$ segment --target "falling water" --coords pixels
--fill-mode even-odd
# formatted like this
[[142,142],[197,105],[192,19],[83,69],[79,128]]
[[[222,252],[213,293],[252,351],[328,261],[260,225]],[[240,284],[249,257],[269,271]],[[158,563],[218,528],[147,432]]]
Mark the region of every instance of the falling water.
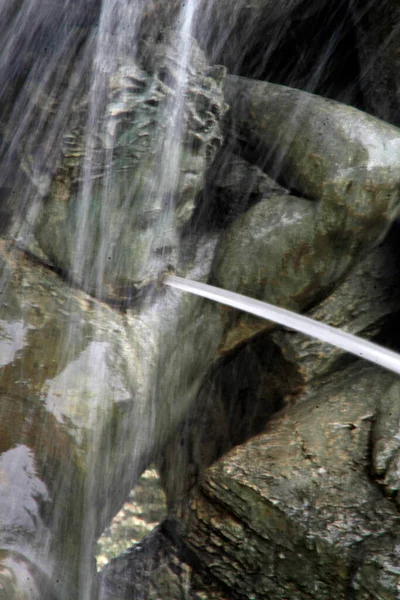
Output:
[[[311,205],[297,190],[279,187],[291,178],[283,173],[288,147],[292,147],[309,104],[298,101],[283,147],[275,149],[279,136],[273,137],[273,172],[279,183],[266,183],[255,164],[267,165],[263,152],[247,167],[257,185],[241,190],[240,202],[236,201],[244,159],[228,175],[235,182],[220,185],[217,154],[228,164],[235,151],[249,159],[247,141],[228,130],[237,115],[230,115],[221,87],[227,68],[235,74],[279,82],[333,96],[328,79],[331,58],[348,30],[343,1],[334,12],[342,21],[323,43],[316,66],[303,48],[287,66],[281,49],[298,45],[286,37],[302,28],[301,1],[294,0],[281,10],[278,2],[265,16],[260,2],[221,0],[164,0],[81,0],[7,0],[0,4],[0,216],[1,298],[0,327],[0,561],[0,596],[10,600],[17,592],[30,599],[91,600],[98,595],[93,543],[121,506],[144,469],[161,454],[221,361],[221,341],[232,322],[216,303],[224,303],[328,342],[400,374],[399,356],[370,342],[294,313],[202,283],[214,272],[219,244],[233,222],[266,198],[272,208],[294,192],[296,206]],[[334,97],[358,104],[359,90],[350,69],[347,83]],[[262,51],[252,32],[261,22],[262,33],[272,26],[275,34]],[[216,205],[208,191],[219,187],[233,205]],[[178,470],[168,480],[178,487],[187,475]],[[334,284],[350,270],[346,257]],[[257,331],[223,351],[234,352]],[[311,295],[301,308],[305,310],[319,299]],[[307,7],[307,15],[318,12],[318,1]],[[165,275],[171,266],[185,277]],[[286,220],[297,225],[295,209]],[[332,14],[326,29],[334,27]]]
[[[181,140],[185,133],[186,105],[192,47],[191,33],[197,1],[191,0],[181,5],[164,41],[166,52],[172,45],[177,68],[165,85],[155,77],[148,90],[139,52],[139,29],[154,7],[151,1],[104,0],[100,5],[88,3],[81,13],[70,2],[61,2],[55,23],[39,3],[23,2],[18,10],[3,8],[5,28],[0,62],[1,82],[15,82],[22,73],[25,78],[19,95],[1,98],[10,114],[2,143],[1,185],[16,190],[17,205],[11,206],[10,236],[28,253],[51,267],[53,262],[61,266],[69,281],[99,298],[107,298],[115,292],[110,280],[118,282],[130,257],[125,255],[124,241],[135,246],[134,222],[144,220],[139,230],[142,243],[140,260],[158,274],[164,268],[177,237],[174,201],[182,167]],[[26,354],[29,344],[24,309],[14,328],[7,328],[7,309],[3,311],[6,340],[1,362],[10,365],[21,350],[21,386],[37,385],[40,392],[37,400],[56,422],[37,436],[56,436],[53,442],[60,446],[64,425],[68,430],[63,457],[42,466],[40,456],[48,442],[40,441],[22,457],[11,451],[5,454],[3,470],[18,473],[21,467],[31,471],[34,482],[36,469],[55,471],[51,482],[47,472],[34,491],[49,508],[41,536],[23,551],[25,540],[11,537],[0,545],[7,551],[21,553],[51,579],[37,592],[33,583],[28,594],[50,595],[53,588],[60,597],[87,599],[94,595],[93,542],[122,502],[143,468],[154,442],[156,380],[152,369],[159,359],[157,332],[162,330],[162,300],[143,307],[142,317],[117,318],[108,333],[110,310],[95,301],[90,305],[84,295],[71,298],[61,290],[61,296],[49,278],[59,313],[47,334],[42,330],[43,357],[38,356],[39,376],[29,371]],[[138,133],[150,157],[137,158],[133,142],[131,157],[143,172],[129,180],[130,146],[120,135],[142,96],[154,121],[154,131]],[[55,213],[55,217],[64,219],[65,227],[57,233],[37,228],[47,207],[60,171],[70,169],[72,179],[69,215]],[[16,494],[8,511],[9,522],[18,521],[22,498]],[[59,234],[66,254],[59,260],[46,245],[49,238],[57,245]],[[14,270],[5,268],[2,274],[2,291],[9,290]],[[19,52],[38,52],[31,64],[25,65]],[[124,454],[130,465],[129,473],[118,470]],[[21,163],[16,182],[10,183],[9,172]],[[48,369],[46,353],[53,350],[54,368]],[[10,419],[6,402],[2,408],[2,420]],[[34,236],[38,235],[47,255],[38,247]],[[6,559],[7,568],[16,568],[12,558]],[[124,215],[132,213],[132,224],[127,224]],[[49,530],[57,532],[53,541],[48,535]],[[128,329],[137,341],[126,338]],[[9,502],[12,495],[7,491],[4,496]],[[29,495],[29,486],[21,492]],[[35,426],[41,431],[36,415]]]

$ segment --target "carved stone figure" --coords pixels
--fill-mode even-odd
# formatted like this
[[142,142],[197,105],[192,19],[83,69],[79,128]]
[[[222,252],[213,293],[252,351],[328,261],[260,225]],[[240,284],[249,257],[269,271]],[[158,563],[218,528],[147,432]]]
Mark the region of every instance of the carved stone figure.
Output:
[[[267,336],[250,348],[256,358],[245,365],[270,364],[276,378],[272,393],[265,393],[249,431],[238,431],[238,420],[234,421],[234,442],[244,440],[301,387],[301,379],[273,335],[273,325],[158,286],[157,277],[170,265],[180,274],[215,284],[303,312],[330,295],[360,258],[383,240],[400,210],[400,130],[358,110],[290,88],[228,75],[222,97],[223,68],[209,66],[195,42],[191,40],[187,72],[177,46],[145,39],[150,49],[138,58],[120,56],[94,110],[89,103],[90,83],[86,78],[61,91],[74,91],[65,114],[58,112],[61,100],[48,89],[29,90],[32,126],[36,116],[52,128],[54,115],[64,117],[63,126],[55,123],[55,152],[40,156],[43,141],[29,126],[12,151],[20,172],[40,210],[33,220],[35,240],[22,239],[25,251],[1,243],[0,359],[1,428],[0,497],[0,590],[9,598],[89,598],[97,593],[93,544],[147,464],[161,455],[191,410],[195,414],[216,367],[260,333]],[[393,456],[385,486],[396,491],[397,446],[393,427],[379,418],[387,438],[377,424],[374,460],[377,473],[383,474]],[[222,432],[218,447],[212,444],[197,461],[199,470],[228,448]],[[166,485],[173,503],[176,486],[169,478],[168,455],[165,451]],[[219,160],[223,160],[226,175],[213,179]],[[234,202],[238,190],[247,190],[246,203]],[[260,389],[270,384],[262,374],[256,379]],[[6,144],[13,144],[6,127],[2,124]],[[85,59],[73,74],[85,73]],[[208,210],[220,217],[210,224]],[[83,136],[88,111],[90,130]],[[215,206],[220,197],[228,210]],[[222,126],[227,103],[230,109]]]

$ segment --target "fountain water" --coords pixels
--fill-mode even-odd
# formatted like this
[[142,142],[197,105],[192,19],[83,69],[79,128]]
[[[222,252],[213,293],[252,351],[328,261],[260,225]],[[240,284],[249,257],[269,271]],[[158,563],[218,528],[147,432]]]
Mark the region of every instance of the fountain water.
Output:
[[[203,293],[219,301],[230,293],[203,287],[210,274],[219,286],[267,292],[275,302],[303,311],[329,293],[363,252],[381,241],[398,212],[397,131],[344,107],[329,110],[331,136],[315,136],[297,151],[295,145],[309,110],[312,122],[320,123],[327,106],[322,99],[270,86],[261,91],[270,103],[266,110],[258,101],[249,111],[241,91],[248,83],[228,76],[224,97],[225,67],[210,65],[203,50],[228,62],[243,17],[241,66],[255,61],[250,55],[270,25],[288,15],[273,2],[237,3],[195,0],[165,3],[154,0],[71,1],[11,0],[0,6],[0,107],[2,219],[0,337],[0,597],[91,600],[97,596],[97,582],[93,554],[94,542],[119,508],[145,467],[160,453],[190,409],[224,353],[235,352],[265,327],[259,324],[241,334],[235,318],[212,303],[174,291],[171,286]],[[265,305],[257,314],[339,345],[399,373],[397,355],[288,311]],[[219,213],[207,194],[218,166],[217,153],[232,172],[226,176],[229,200],[238,196],[232,225],[223,208],[214,223],[204,213]],[[272,118],[258,127],[250,121],[258,111]],[[343,121],[357,126],[338,132],[335,109]],[[171,264],[185,279],[169,276],[160,280]],[[339,135],[344,136],[348,153],[344,169]],[[255,248],[253,256],[241,251],[243,238]],[[303,3],[295,0],[286,7],[291,16]],[[274,183],[259,168],[260,164],[280,180]],[[353,189],[369,200],[361,208]],[[325,264],[319,255],[320,245],[328,247]],[[261,29],[252,47],[251,33],[259,24]],[[241,311],[255,301],[238,299]],[[376,188],[359,173],[376,178]],[[226,122],[227,100],[233,112]],[[343,252],[340,240],[351,241]],[[241,261],[252,262],[240,272]],[[369,152],[373,138],[376,153]]]
[[[11,302],[18,315],[14,329],[7,322],[14,319],[5,300],[0,315],[5,332],[2,348],[2,422],[11,423],[16,410],[20,416],[2,440],[2,468],[11,478],[2,497],[2,523],[7,524],[1,542],[3,557],[1,593],[9,599],[20,593],[28,597],[90,598],[95,594],[94,541],[127,494],[154,450],[156,377],[154,370],[158,360],[163,307],[153,301],[144,305],[142,315],[134,311],[127,319],[117,313],[113,326],[108,319],[113,311],[79,293],[70,295],[60,278],[50,271],[41,279],[48,266],[63,274],[68,281],[118,305],[126,303],[164,269],[176,248],[176,212],[180,221],[187,221],[201,179],[208,145],[200,140],[193,165],[188,141],[183,155],[180,139],[185,139],[188,119],[196,119],[196,107],[187,105],[187,90],[208,102],[200,77],[193,87],[193,77],[207,65],[190,37],[196,4],[193,0],[178,8],[175,24],[167,28],[163,41],[151,39],[152,26],[143,38],[138,33],[153,3],[105,0],[99,10],[96,3],[78,6],[65,1],[56,8],[26,1],[17,10],[3,5],[4,29],[1,78],[10,85],[2,102],[8,118],[2,129],[3,154],[1,184],[9,191],[11,220],[7,234],[40,263],[36,279],[21,264],[10,266],[8,242],[3,249],[2,292],[14,298]],[[32,435],[24,433],[22,408],[26,403],[34,413]],[[172,205],[178,189],[185,186],[185,196],[179,208]],[[45,308],[40,304],[44,285],[54,300]],[[33,290],[33,296],[13,284],[17,272],[24,282],[22,288]],[[28,497],[32,521],[23,518]],[[220,136],[217,119],[209,141]],[[36,354],[33,370],[25,352]],[[32,585],[23,584],[25,572],[31,573]],[[16,181],[10,181],[10,168],[17,168]],[[21,470],[30,472],[26,480],[18,476]],[[220,85],[210,77],[207,86]],[[161,419],[157,427],[168,431]],[[59,9],[55,23],[50,17]],[[38,581],[37,568],[44,575]]]
[[305,316],[297,315],[291,311],[235,293],[212,286],[171,275],[166,275],[163,280],[165,284],[187,292],[201,296],[232,307],[295,330],[325,342],[370,361],[394,372],[400,375],[400,354],[394,352],[363,339]]

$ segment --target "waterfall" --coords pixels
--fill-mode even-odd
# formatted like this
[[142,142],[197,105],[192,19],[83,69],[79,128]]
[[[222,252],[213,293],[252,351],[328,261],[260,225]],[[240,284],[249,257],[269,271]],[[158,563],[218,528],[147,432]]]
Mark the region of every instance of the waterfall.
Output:
[[[138,294],[147,283],[147,264],[157,276],[171,259],[171,248],[177,245],[177,230],[175,197],[181,183],[182,157],[181,140],[186,134],[188,116],[187,91],[192,69],[193,41],[191,34],[198,0],[181,3],[161,42],[152,39],[152,24],[146,22],[155,6],[152,1],[107,0],[79,5],[61,0],[58,6],[43,8],[40,2],[21,2],[17,11],[6,5],[1,8],[3,40],[0,61],[0,98],[9,114],[1,142],[0,185],[16,195],[8,201],[12,220],[7,231],[3,260],[15,244],[45,268],[54,268],[69,283],[117,306],[131,301],[132,287],[119,282],[138,251],[141,266],[132,275]],[[53,301],[36,324],[30,326],[29,301],[16,289],[15,310],[21,314],[11,324],[8,303],[0,306],[0,324],[5,332],[0,344],[1,366],[25,374],[17,388],[18,402],[25,402],[26,388],[37,386],[30,401],[37,433],[34,441],[14,433],[22,452],[5,451],[4,468],[18,479],[21,468],[32,472],[32,485],[19,478],[23,491],[13,487],[0,495],[13,505],[7,507],[11,529],[24,515],[24,493],[31,503],[38,535],[31,548],[27,542],[28,532],[0,537],[0,548],[7,553],[6,563],[13,570],[12,553],[16,551],[42,573],[47,583],[29,590],[30,597],[48,598],[54,590],[64,600],[72,597],[87,600],[96,594],[93,544],[105,525],[120,506],[154,451],[157,373],[163,329],[163,298],[144,304],[141,317],[132,314],[125,318],[100,302],[89,303],[85,295],[67,294],[60,278],[60,289],[49,272]],[[1,268],[1,292],[11,295],[16,271],[25,281],[30,275],[19,266]],[[29,371],[29,334],[37,324],[40,340],[37,355],[37,370]],[[9,422],[15,409],[4,398],[0,410],[2,421]],[[138,111],[144,127],[129,131],[129,122]],[[7,373],[0,375],[2,398],[7,391]],[[144,45],[139,49],[139,30],[147,27]],[[29,283],[41,296],[42,283]],[[43,518],[39,502],[49,508]],[[10,181],[10,169],[16,169],[17,177]],[[26,449],[26,467],[19,459]],[[52,452],[48,446],[54,443],[60,449]],[[57,201],[66,192],[65,205]],[[160,422],[158,435],[164,436]],[[62,186],[70,180],[69,190]]]

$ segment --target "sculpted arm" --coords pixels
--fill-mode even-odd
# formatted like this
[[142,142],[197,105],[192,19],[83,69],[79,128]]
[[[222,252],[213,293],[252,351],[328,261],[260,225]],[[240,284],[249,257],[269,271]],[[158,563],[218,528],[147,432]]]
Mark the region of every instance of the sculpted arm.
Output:
[[220,285],[297,310],[303,310],[333,286],[361,254],[381,241],[399,212],[400,154],[400,130],[354,108],[294,89],[268,83],[229,76],[225,88],[226,99],[231,107],[232,127],[242,152],[266,172],[292,190],[293,195],[271,198],[259,203],[234,223],[220,245],[213,268],[214,281]]

